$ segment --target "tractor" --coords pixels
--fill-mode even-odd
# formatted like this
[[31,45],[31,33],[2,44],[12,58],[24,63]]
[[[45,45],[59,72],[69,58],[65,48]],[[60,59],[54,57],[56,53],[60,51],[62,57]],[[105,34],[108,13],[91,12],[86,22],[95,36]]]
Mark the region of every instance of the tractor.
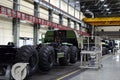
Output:
[[[43,45],[43,48],[45,45],[45,48],[49,47],[48,48],[51,50],[52,50],[53,54],[52,52],[52,59],[54,59],[52,62],[56,63],[60,65],[65,66],[69,64],[70,63],[74,64],[76,61],[80,59],[80,55],[81,47],[80,49],[81,43],[78,35],[75,31],[71,30],[49,30],[51,31],[47,31],[45,35],[45,39],[44,37],[43,42],[41,45]],[[46,52],[46,49],[43,49],[41,50],[45,50]],[[47,53],[49,53],[48,51]]]
[[[8,71],[10,73],[11,66],[16,63],[28,63],[27,70],[27,74],[30,75],[31,75],[37,71],[40,71],[47,72],[51,70],[52,66],[58,64],[56,65],[66,66],[71,63],[72,64],[76,63],[76,61],[80,60],[81,43],[80,39],[78,35],[75,31],[71,30],[50,30],[45,33],[45,37],[41,40],[43,40],[42,43],[41,43],[37,45],[25,45],[19,48],[16,48],[13,43],[8,43],[8,45],[1,45],[0,48],[0,76],[3,75],[7,74]],[[9,79],[9,80],[11,79],[10,74],[5,76],[10,78]]]

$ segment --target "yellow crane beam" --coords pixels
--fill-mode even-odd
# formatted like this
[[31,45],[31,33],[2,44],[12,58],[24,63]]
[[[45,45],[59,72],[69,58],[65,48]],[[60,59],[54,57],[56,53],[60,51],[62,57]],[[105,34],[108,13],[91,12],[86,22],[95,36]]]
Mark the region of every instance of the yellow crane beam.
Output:
[[106,18],[84,18],[83,21],[89,24],[96,26],[119,26],[120,24],[120,17],[110,17]]
[[110,21],[112,22],[89,22],[89,24],[96,26],[120,26],[120,22],[118,21],[114,22]]

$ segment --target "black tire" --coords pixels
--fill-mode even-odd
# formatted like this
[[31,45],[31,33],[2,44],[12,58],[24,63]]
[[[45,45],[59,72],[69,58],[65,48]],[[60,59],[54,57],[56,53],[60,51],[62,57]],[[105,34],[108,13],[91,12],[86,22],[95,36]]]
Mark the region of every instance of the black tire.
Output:
[[61,52],[64,52],[64,57],[63,58],[59,58],[59,64],[62,66],[67,66],[69,64],[70,60],[70,48],[67,46],[62,46],[61,48]]
[[53,47],[49,46],[44,46],[42,47],[39,49],[38,48],[39,58],[39,67],[40,71],[45,71],[46,72],[50,71],[53,66],[55,58],[54,60],[55,55],[54,57],[54,51]]
[[71,46],[70,49],[71,50],[70,53],[70,63],[72,63],[72,64],[76,63],[77,59],[78,50],[76,46]]
[[102,49],[102,55],[103,55],[107,54],[107,49],[108,48],[104,47]]
[[24,46],[23,46],[19,49],[18,50],[16,58],[17,58],[17,62],[29,63],[28,66],[28,74],[29,76],[36,72],[36,71],[38,67],[39,59],[37,50],[35,49],[36,48],[30,45],[26,45]]

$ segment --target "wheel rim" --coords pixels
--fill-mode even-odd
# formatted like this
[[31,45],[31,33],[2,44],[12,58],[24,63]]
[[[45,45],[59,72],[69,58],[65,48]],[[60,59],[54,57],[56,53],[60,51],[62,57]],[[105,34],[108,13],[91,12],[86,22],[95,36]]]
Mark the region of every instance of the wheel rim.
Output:
[[[19,74],[18,73],[21,67],[21,65],[24,63],[18,63],[14,65],[13,66],[11,70],[11,74],[15,80],[16,79],[17,79]],[[24,68],[21,72],[21,76],[22,80],[26,78],[25,77],[27,76],[27,68]]]

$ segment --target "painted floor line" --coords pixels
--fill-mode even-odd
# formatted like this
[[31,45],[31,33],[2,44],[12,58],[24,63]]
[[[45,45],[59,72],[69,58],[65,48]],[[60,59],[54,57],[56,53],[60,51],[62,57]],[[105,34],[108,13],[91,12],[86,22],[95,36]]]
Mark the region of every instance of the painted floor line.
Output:
[[[74,74],[80,71],[80,69],[78,69],[74,71],[65,75],[61,77],[56,79],[57,80],[61,80]],[[110,54],[108,57],[108,55],[104,57],[103,57],[102,61],[103,59],[103,61],[112,56]]]
[[63,76],[55,80],[61,80],[71,75],[80,71],[80,69],[79,69],[77,70],[76,70]]

